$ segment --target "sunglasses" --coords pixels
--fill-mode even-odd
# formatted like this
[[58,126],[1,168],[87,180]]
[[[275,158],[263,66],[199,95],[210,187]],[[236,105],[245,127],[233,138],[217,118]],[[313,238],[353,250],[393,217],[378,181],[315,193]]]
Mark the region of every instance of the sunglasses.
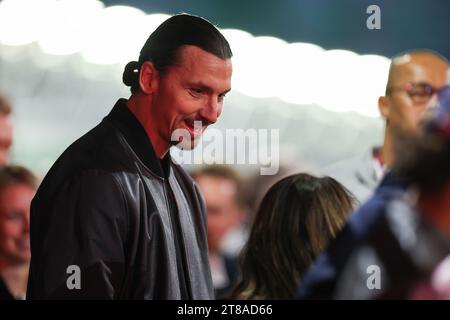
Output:
[[413,83],[409,82],[402,86],[391,86],[386,89],[386,94],[390,94],[395,91],[405,91],[415,104],[420,104],[427,103],[436,92],[440,91],[436,89],[431,85],[427,83]]

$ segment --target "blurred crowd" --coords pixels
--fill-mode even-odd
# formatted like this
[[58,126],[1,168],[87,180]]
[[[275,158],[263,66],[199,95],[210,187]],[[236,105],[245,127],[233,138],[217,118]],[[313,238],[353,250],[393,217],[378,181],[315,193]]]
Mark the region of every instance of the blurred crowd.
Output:
[[[326,167],[318,174],[280,169],[277,175],[268,177],[243,175],[234,167],[218,164],[199,167],[190,172],[202,194],[206,205],[208,253],[216,299],[450,299],[450,130],[450,84],[448,60],[428,49],[402,53],[392,58],[385,95],[378,99],[379,110],[386,123],[383,144],[379,146],[368,146],[365,154]],[[0,299],[25,299],[30,259],[30,205],[40,181],[29,169],[8,162],[13,138],[13,107],[3,95],[0,99]]]

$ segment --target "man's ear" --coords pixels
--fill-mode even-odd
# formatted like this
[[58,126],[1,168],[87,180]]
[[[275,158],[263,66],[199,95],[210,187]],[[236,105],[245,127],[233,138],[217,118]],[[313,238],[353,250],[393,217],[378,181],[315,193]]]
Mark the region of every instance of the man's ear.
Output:
[[152,94],[155,90],[157,85],[158,73],[152,62],[148,61],[145,61],[142,65],[140,69],[139,80],[139,86],[142,92],[146,94]]
[[381,114],[383,118],[387,119],[389,118],[390,108],[390,104],[387,97],[385,96],[380,96],[378,100],[378,106],[380,113]]

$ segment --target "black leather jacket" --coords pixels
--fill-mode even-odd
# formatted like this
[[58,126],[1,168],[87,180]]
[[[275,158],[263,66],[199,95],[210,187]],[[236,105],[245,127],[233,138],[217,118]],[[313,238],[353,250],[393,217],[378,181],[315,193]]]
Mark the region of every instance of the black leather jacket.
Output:
[[[97,126],[70,146],[55,163],[43,181],[32,203],[31,210],[31,250],[32,254],[27,299],[69,299],[73,298],[90,299],[214,299],[207,253],[206,218],[202,197],[194,182],[181,167],[173,162],[169,154],[162,162],[158,159],[142,126],[126,106],[126,100],[120,99],[108,116]],[[79,267],[79,272],[75,269],[72,265]]]

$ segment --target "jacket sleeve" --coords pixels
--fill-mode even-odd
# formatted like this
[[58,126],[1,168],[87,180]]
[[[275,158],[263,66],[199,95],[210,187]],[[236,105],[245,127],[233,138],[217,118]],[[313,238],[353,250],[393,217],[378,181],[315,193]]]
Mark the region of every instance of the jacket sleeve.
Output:
[[51,196],[39,196],[46,195],[45,190],[39,190],[31,206],[31,251],[32,255],[27,294],[27,299],[113,299],[119,297],[125,266],[125,246],[128,222],[126,201],[121,186],[112,173],[91,170],[82,172],[64,182]]

